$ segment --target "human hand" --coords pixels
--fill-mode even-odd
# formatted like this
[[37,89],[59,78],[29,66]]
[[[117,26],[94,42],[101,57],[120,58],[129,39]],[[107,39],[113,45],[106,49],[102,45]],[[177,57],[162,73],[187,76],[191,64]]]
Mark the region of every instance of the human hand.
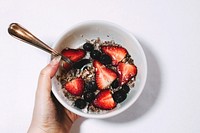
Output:
[[58,56],[53,59],[40,73],[37,90],[36,92],[35,99],[35,103],[32,120],[31,124],[29,128],[28,133],[68,133],[73,123],[79,116],[78,116],[67,110],[60,104],[54,96],[51,91],[52,86],[51,81],[51,79],[55,74],[58,69],[60,58],[62,57]]

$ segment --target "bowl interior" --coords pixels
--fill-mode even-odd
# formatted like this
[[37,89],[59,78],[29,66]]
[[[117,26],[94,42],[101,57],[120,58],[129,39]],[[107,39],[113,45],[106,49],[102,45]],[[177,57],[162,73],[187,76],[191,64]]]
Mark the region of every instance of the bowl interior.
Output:
[[[122,103],[121,102],[120,106],[106,113],[100,114],[90,113],[85,113],[78,109],[73,107],[71,104],[64,95],[61,88],[61,84],[57,81],[56,76],[53,79],[53,86],[52,90],[54,94],[58,100],[64,107],[73,112],[81,116],[89,118],[105,118],[113,116],[118,114],[122,112],[132,105],[134,103],[141,93],[144,87],[146,79],[147,73],[147,65],[145,56],[142,48],[139,43],[134,36],[127,31],[123,28],[117,25],[111,23],[99,21],[91,21],[93,22],[88,22],[82,23],[68,30],[54,46],[55,49],[60,52],[61,51],[65,48],[67,47],[72,48],[77,48],[84,44],[86,40],[97,39],[98,37],[103,41],[108,41],[113,40],[118,44],[119,44],[126,48],[131,56],[134,60],[134,62],[138,69],[138,73],[136,77],[136,80],[135,85],[131,90],[128,95],[126,100]],[[59,72],[57,72],[57,75],[59,75]]]

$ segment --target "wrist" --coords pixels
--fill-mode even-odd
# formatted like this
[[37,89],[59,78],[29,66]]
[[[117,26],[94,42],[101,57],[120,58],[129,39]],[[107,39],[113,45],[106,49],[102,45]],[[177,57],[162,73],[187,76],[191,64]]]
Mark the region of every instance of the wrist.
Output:
[[30,126],[27,133],[48,133],[42,129],[38,127]]
[[56,127],[42,127],[38,125],[31,124],[27,132],[28,133],[69,133],[71,126],[72,125],[68,125],[67,127],[58,127],[60,128]]

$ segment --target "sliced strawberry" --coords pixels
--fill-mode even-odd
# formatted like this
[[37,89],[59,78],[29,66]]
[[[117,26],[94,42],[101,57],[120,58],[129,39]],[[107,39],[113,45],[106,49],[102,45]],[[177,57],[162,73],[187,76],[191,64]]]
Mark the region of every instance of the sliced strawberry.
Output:
[[96,83],[98,87],[100,90],[105,89],[117,78],[117,74],[112,70],[108,68],[104,65],[99,62],[100,61],[94,60],[93,65],[96,69],[95,77]]
[[83,94],[84,86],[84,80],[82,78],[78,77],[70,81],[65,84],[65,89],[71,94],[77,96],[81,96]]
[[[71,61],[76,62],[82,59],[86,54],[86,52],[82,49],[63,49],[61,53],[66,57],[68,57]],[[69,69],[70,68],[70,64],[69,64],[65,62],[64,61],[63,66],[65,69]]]
[[112,58],[112,63],[113,65],[117,65],[122,59],[124,59],[128,52],[127,51],[125,48],[118,46],[103,46],[102,45],[101,50]]
[[61,52],[64,56],[69,58],[71,61],[76,62],[82,59],[86,54],[86,52],[82,49],[63,49],[65,50],[61,50],[63,51]]
[[113,99],[111,92],[109,89],[105,89],[105,90],[100,91],[97,95],[94,101],[93,100],[93,104],[96,108],[97,107],[101,109],[108,110],[115,108],[113,107],[116,107],[116,103]]
[[120,62],[117,67],[117,69],[119,76],[119,81],[120,85],[122,85],[126,83],[133,77],[137,74],[137,67],[133,64],[124,63]]

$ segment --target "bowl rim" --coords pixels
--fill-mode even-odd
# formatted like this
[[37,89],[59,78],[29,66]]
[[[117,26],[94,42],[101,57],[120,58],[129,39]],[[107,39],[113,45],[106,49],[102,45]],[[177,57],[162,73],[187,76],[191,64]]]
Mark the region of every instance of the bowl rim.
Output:
[[137,93],[131,101],[126,104],[127,105],[115,110],[108,113],[98,114],[93,113],[95,114],[86,113],[79,111],[67,104],[66,103],[60,96],[54,87],[54,85],[52,85],[52,91],[56,98],[62,105],[63,106],[70,111],[76,114],[86,118],[95,118],[102,119],[112,117],[125,111],[126,110],[135,103],[135,102],[141,94],[145,86],[145,85],[147,78],[147,62],[145,54],[143,49],[141,45],[134,35],[129,31],[123,27],[117,24],[103,20],[90,20],[86,21],[80,22],[74,25],[67,29],[64,33],[60,35],[56,42],[53,44],[53,48],[55,48],[64,37],[71,32],[83,26],[91,25],[92,24],[105,25],[111,27],[109,26],[116,28],[121,31],[125,33],[131,37],[139,49],[142,57],[143,58],[144,68],[143,72],[144,78],[142,83],[139,88]]

